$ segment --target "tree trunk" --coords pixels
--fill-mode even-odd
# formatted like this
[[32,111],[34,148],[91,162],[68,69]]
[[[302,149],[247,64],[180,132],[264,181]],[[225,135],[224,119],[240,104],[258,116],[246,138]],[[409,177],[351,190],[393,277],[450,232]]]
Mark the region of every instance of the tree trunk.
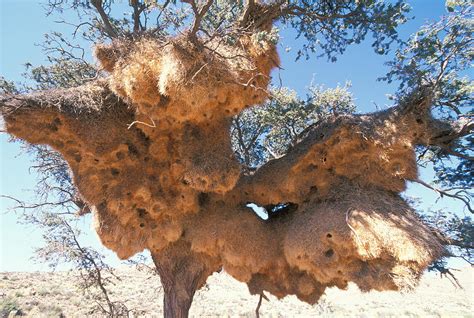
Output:
[[191,251],[186,243],[182,242],[177,242],[160,252],[152,252],[152,256],[160,277],[164,292],[164,318],[181,318],[188,317],[189,312],[195,292],[205,284],[207,277],[219,268],[218,262],[210,261],[199,254]]
[[201,279],[201,272],[187,272],[185,268],[181,270],[176,270],[176,268],[170,268],[167,266],[157,265],[164,292],[164,318],[181,318],[188,317],[188,313],[192,303],[193,297],[198,287],[195,283]]

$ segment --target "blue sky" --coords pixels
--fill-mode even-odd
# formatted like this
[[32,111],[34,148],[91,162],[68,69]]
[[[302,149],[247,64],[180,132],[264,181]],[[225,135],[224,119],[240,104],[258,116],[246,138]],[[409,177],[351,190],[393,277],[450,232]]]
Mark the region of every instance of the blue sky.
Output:
[[[385,94],[395,93],[396,84],[389,85],[375,80],[386,73],[387,69],[383,64],[390,57],[375,54],[368,41],[348,49],[344,55],[339,57],[337,63],[328,63],[325,58],[295,61],[295,56],[298,46],[291,31],[284,29],[281,33],[283,42],[280,48],[283,69],[273,75],[278,80],[280,76],[284,85],[294,89],[304,96],[306,87],[312,82],[330,87],[350,81],[352,85],[351,91],[355,95],[358,112],[372,112],[376,110],[375,104],[382,108],[390,104]],[[43,9],[38,1],[20,0],[0,0],[0,74],[9,80],[21,81],[25,63],[29,62],[35,65],[46,63],[46,57],[35,44],[41,42],[45,33],[52,30],[58,30],[66,34],[69,30],[65,26],[54,23],[59,17],[46,17]],[[47,269],[46,265],[34,263],[30,258],[33,254],[34,248],[41,246],[41,231],[32,227],[17,223],[16,214],[6,212],[13,205],[10,201],[0,198],[0,271],[30,271]],[[33,163],[32,159],[22,151],[19,143],[8,142],[9,138],[6,134],[0,134],[0,194],[10,195],[25,200],[29,199],[37,177],[29,168]],[[405,38],[428,20],[436,20],[445,13],[444,0],[414,0],[410,2],[413,9],[411,15],[416,18],[400,28],[400,35]],[[423,197],[425,208],[431,207],[438,197],[435,193],[415,185],[410,185],[407,195]],[[100,244],[90,227],[90,215],[78,221],[84,233],[83,242],[99,248]],[[434,208],[446,207],[455,211],[461,211],[461,205],[455,201],[444,199],[437,202]],[[429,181],[433,173],[428,168],[420,172],[423,179]],[[119,264],[112,252],[107,252],[108,258],[113,264]],[[289,53],[284,52],[286,47],[291,47]],[[66,12],[67,17],[72,17],[72,13]]]

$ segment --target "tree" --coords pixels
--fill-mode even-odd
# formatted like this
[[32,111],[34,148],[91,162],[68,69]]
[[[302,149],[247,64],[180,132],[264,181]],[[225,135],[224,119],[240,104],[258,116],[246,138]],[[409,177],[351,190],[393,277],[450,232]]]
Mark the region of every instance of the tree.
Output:
[[270,90],[271,99],[264,104],[244,110],[233,118],[231,128],[231,136],[233,145],[238,158],[247,169],[254,170],[269,160],[278,158],[287,153],[289,149],[295,146],[301,141],[301,137],[309,128],[322,120],[332,116],[355,112],[355,105],[351,94],[348,90],[349,82],[343,87],[337,87],[333,89],[325,89],[321,86],[311,86],[306,101],[301,100],[293,90],[286,88],[274,88]]
[[[195,292],[211,273],[223,267],[234,277],[247,283],[251,292],[257,294],[268,291],[280,297],[293,293],[306,302],[315,303],[329,285],[345,288],[350,280],[364,290],[398,289],[413,285],[425,268],[445,254],[447,240],[421,221],[398,194],[405,189],[406,180],[417,180],[415,148],[421,146],[450,148],[472,132],[472,126],[459,119],[437,118],[430,112],[441,96],[437,84],[419,80],[407,94],[398,95],[396,107],[375,114],[353,115],[350,97],[341,88],[327,92],[315,88],[305,103],[292,94],[277,94],[261,111],[242,111],[249,106],[263,103],[270,94],[267,89],[271,69],[278,65],[276,22],[287,23],[306,39],[299,55],[307,55],[319,48],[332,60],[349,45],[363,40],[370,31],[374,35],[374,49],[383,55],[397,38],[396,27],[406,19],[407,6],[401,1],[391,4],[374,1],[275,1],[271,2],[195,1],[130,1],[131,19],[116,19],[109,13],[114,1],[50,1],[51,10],[62,10],[68,5],[84,14],[85,21],[76,26],[89,28],[83,35],[93,41],[112,40],[95,46],[95,54],[103,69],[98,73],[81,59],[75,60],[73,43],[58,51],[60,58],[52,66],[32,73],[53,85],[32,93],[3,95],[0,100],[1,110],[8,132],[31,143],[49,145],[62,155],[72,171],[75,186],[94,215],[97,231],[103,243],[125,259],[144,249],[150,250],[165,291],[165,317],[186,317]],[[255,217],[245,206],[249,201],[272,211],[277,208],[286,212],[264,222]],[[251,170],[243,174],[231,147],[231,138],[236,139],[241,160]],[[74,70],[70,79],[87,80],[83,85],[62,85],[67,70]],[[147,27],[152,19],[157,21],[155,27]],[[232,134],[228,133],[234,114]],[[271,156],[277,158],[261,166]],[[245,115],[248,126],[241,125]]]
[[[77,287],[95,303],[90,309],[90,314],[100,313],[110,317],[127,317],[136,310],[128,309],[124,302],[110,295],[108,287],[120,279],[116,274],[114,269],[105,262],[105,256],[94,248],[84,245],[81,241],[81,232],[76,224],[80,217],[90,212],[86,204],[80,197],[73,185],[67,164],[58,153],[44,146],[32,145],[26,149],[35,155],[36,165],[32,167],[41,176],[37,183],[35,190],[36,198],[35,203],[28,203],[9,196],[1,196],[15,201],[17,205],[10,208],[15,211],[20,211],[19,218],[21,222],[35,227],[43,231],[44,246],[35,249],[36,259],[49,265],[53,270],[63,264],[68,264],[76,276]],[[137,261],[137,265],[142,263]]]
[[[449,122],[453,126],[458,126],[459,138],[453,139],[452,136],[438,135],[436,141],[420,148],[418,160],[421,165],[432,162],[436,175],[435,184],[446,188],[442,190],[422,182],[422,184],[436,191],[442,196],[454,198],[464,202],[466,210],[474,213],[471,205],[473,181],[473,134],[472,110],[473,86],[472,79],[465,73],[472,63],[473,26],[472,28],[473,10],[469,1],[447,1],[447,8],[450,13],[436,22],[425,25],[397,50],[394,60],[387,63],[391,69],[389,73],[380,79],[390,81],[397,80],[400,84],[397,98],[401,98],[401,95],[424,86],[429,88],[433,92],[432,103],[436,116]],[[434,227],[441,230],[449,239],[451,254],[462,258],[473,265],[472,250],[473,246],[472,231],[473,225],[471,216],[461,216],[445,211],[435,211],[422,216]],[[445,262],[437,262],[433,268],[447,271]]]

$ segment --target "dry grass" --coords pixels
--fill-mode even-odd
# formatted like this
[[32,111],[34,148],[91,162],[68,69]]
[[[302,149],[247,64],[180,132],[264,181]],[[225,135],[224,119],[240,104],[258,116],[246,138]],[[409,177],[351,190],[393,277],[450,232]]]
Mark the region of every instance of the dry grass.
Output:
[[[334,288],[328,289],[317,305],[311,306],[299,301],[293,295],[278,301],[274,296],[269,296],[271,302],[263,301],[260,312],[262,317],[312,317],[316,316],[327,317],[474,317],[474,301],[472,297],[474,290],[474,271],[471,267],[455,273],[464,289],[455,288],[445,277],[441,279],[433,273],[425,274],[420,284],[412,293],[384,292],[362,293],[352,284],[346,292]],[[94,304],[92,300],[81,293],[73,283],[74,279],[73,274],[64,272],[52,273],[39,272],[33,273],[14,273],[0,273],[0,311],[3,317],[10,310],[21,312],[29,317],[91,317],[90,311]],[[255,317],[255,309],[259,296],[251,296],[244,284],[236,281],[222,272],[209,277],[206,286],[196,293],[190,315],[194,317]],[[162,317],[162,292],[158,277],[150,277],[146,274],[125,267],[117,272],[123,280],[110,288],[112,297],[116,300],[124,301],[129,309],[136,310],[132,317]]]

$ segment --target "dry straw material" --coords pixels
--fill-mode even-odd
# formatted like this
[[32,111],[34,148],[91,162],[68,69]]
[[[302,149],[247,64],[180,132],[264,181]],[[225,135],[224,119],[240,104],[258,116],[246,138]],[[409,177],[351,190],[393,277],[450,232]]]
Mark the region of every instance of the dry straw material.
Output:
[[[19,96],[5,96],[0,99],[1,111],[8,132],[31,143],[48,144],[61,153],[70,166],[76,186],[93,211],[95,227],[104,245],[115,251],[120,258],[128,258],[145,249],[150,250],[165,280],[177,277],[199,288],[210,274],[222,267],[234,277],[247,283],[252,293],[270,292],[279,297],[293,294],[310,303],[316,302],[328,286],[346,287],[351,280],[364,290],[392,290],[413,286],[425,268],[444,253],[441,239],[419,220],[400,196],[406,182],[417,178],[414,146],[429,143],[433,125],[427,97],[414,98],[395,108],[379,113],[329,118],[312,129],[288,155],[270,162],[251,175],[242,175],[230,145],[229,126],[230,117],[248,106],[260,103],[266,98],[271,69],[278,65],[278,57],[273,43],[260,43],[251,37],[240,38],[233,46],[220,39],[195,44],[183,37],[165,40],[144,37],[137,39],[120,39],[109,44],[96,46],[95,55],[109,76],[80,87]],[[258,218],[246,205],[249,201],[267,208],[286,202],[291,209],[266,222]]]

